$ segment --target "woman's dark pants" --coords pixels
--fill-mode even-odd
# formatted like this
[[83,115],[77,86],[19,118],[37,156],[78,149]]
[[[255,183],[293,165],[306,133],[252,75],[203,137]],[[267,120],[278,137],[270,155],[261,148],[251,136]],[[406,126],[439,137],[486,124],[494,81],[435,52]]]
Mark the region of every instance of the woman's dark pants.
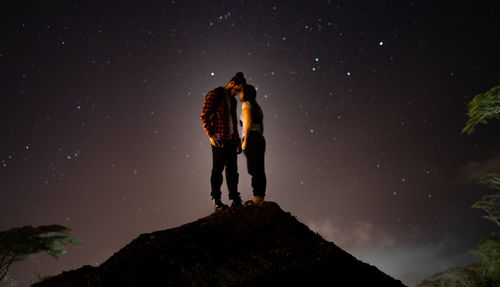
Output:
[[247,166],[248,172],[252,177],[251,181],[251,185],[253,189],[253,196],[260,196],[264,197],[266,190],[266,178],[264,160],[264,156],[266,147],[266,143],[264,137],[260,132],[256,131],[251,131],[248,135],[246,149],[243,151],[247,159]]

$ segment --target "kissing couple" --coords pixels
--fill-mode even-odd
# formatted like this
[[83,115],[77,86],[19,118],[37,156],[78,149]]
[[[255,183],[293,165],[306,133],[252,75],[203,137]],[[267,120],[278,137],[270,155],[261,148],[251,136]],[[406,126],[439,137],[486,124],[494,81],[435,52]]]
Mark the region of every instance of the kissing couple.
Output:
[[[266,190],[266,177],[264,163],[264,158],[266,143],[263,134],[263,112],[256,100],[256,90],[254,86],[247,84],[243,72],[237,72],[226,85],[214,89],[205,96],[201,117],[202,124],[211,144],[213,162],[210,179],[211,185],[211,194],[213,205],[216,211],[229,207],[221,201],[221,188],[223,181],[223,174],[224,168],[231,207],[244,205],[238,190],[239,175],[237,165],[237,155],[243,152],[247,160],[247,169],[251,177],[251,184],[253,191],[253,199],[245,202],[245,205],[259,205],[264,201]],[[237,103],[236,96],[241,103],[240,121],[242,132],[241,140],[239,135],[236,115]]]

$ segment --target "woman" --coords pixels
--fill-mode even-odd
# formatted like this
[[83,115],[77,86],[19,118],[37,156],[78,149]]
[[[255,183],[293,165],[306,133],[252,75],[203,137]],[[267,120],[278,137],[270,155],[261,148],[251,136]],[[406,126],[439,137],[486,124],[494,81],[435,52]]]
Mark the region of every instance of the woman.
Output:
[[247,160],[247,166],[248,172],[252,177],[251,183],[253,190],[253,199],[246,202],[245,205],[259,204],[263,202],[264,200],[266,189],[266,177],[264,165],[264,156],[266,144],[263,135],[263,114],[262,110],[256,101],[256,90],[254,86],[246,84],[240,96],[240,100],[242,103],[241,122],[243,127],[242,138],[242,148]]

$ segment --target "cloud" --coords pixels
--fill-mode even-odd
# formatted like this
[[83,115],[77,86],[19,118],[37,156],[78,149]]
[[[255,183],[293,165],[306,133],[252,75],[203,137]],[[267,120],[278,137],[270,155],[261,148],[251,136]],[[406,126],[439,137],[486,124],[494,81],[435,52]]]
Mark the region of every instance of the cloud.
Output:
[[376,266],[383,271],[390,275],[403,281],[406,285],[411,286],[425,278],[433,274],[454,266],[463,266],[478,260],[466,251],[459,251],[454,248],[457,243],[455,239],[445,238],[438,242],[416,243],[408,243],[399,245],[392,248],[388,248],[380,245],[373,248],[363,248],[353,251],[353,255],[359,259]]
[[478,260],[460,246],[460,241],[453,237],[449,236],[438,241],[428,242],[402,242],[369,222],[358,222],[348,227],[341,227],[334,218],[330,218],[320,222],[308,222],[310,229],[322,235],[326,240],[331,241],[360,260],[375,266],[387,274],[401,281],[408,286],[412,286],[424,278],[453,266],[463,266]]
[[395,240],[387,234],[375,228],[375,227],[371,222],[361,221],[355,222],[351,227],[345,228],[339,227],[340,225],[335,223],[335,220],[331,219],[327,219],[321,222],[310,222],[307,224],[310,229],[322,235],[325,239],[333,242],[337,245],[344,248],[348,248],[352,246],[358,246],[368,244],[375,242],[383,244],[385,246],[392,246],[395,244]]
[[500,171],[500,145],[493,150],[490,150],[485,158],[481,160],[472,161],[467,163],[460,167],[459,174],[457,181],[459,183],[466,183],[477,182],[482,175],[492,172],[496,172]]

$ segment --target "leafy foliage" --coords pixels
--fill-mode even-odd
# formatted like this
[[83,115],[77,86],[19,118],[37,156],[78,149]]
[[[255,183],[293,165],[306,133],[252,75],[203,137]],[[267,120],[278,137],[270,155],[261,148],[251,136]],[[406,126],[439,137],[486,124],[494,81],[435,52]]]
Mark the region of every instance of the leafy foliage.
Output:
[[415,287],[475,287],[480,286],[476,283],[482,281],[480,277],[480,272],[477,271],[481,269],[480,268],[479,264],[468,265],[470,266],[460,267],[454,267],[447,269],[442,272],[436,273],[416,284]]
[[499,119],[500,117],[500,86],[497,86],[484,93],[478,95],[472,100],[468,103],[468,114],[467,112],[469,118],[466,125],[462,131],[462,133],[472,134],[475,128],[479,123],[486,124],[488,119],[494,118]]
[[494,189],[500,190],[500,172],[495,172],[493,173],[489,173],[485,175],[482,176],[479,181],[480,184],[486,185],[491,188]]
[[75,238],[67,235],[71,229],[60,225],[46,225],[36,227],[30,226],[26,226],[18,228],[13,228],[9,230],[0,232],[0,282],[8,277],[8,270],[11,264],[18,261],[24,260],[28,258],[35,260],[35,254],[42,252],[52,256],[57,259],[58,256],[66,254],[66,251],[62,245],[69,244],[80,245],[79,241]]
[[500,285],[500,237],[492,236],[484,240],[480,243],[477,250],[473,250],[472,254],[482,257],[481,266],[481,272],[483,276],[485,282],[494,285],[485,285],[488,286],[496,286]]
[[487,213],[487,215],[482,217],[484,218],[492,221],[498,225],[499,227],[500,225],[500,196],[499,192],[494,194],[489,194],[485,195],[478,201],[473,204],[472,207],[473,208],[481,209]]
[[[454,287],[496,287],[500,286],[500,238],[496,236],[491,236],[480,243],[477,250],[470,251],[471,253],[482,258],[480,262],[463,267],[456,267],[450,268],[442,272],[434,274],[417,284],[416,287],[443,287],[447,286]],[[496,86],[488,91],[475,97],[472,101],[468,103],[468,120],[464,128],[461,133],[472,134],[477,124],[481,123],[486,124],[488,119],[495,118],[500,120],[500,86]],[[482,217],[495,222],[500,228],[500,192],[484,195],[481,199],[473,204],[472,208],[482,209],[487,215]],[[500,190],[500,172],[485,174],[480,178],[479,183],[496,190]]]
[[[482,217],[492,221],[500,227],[500,193],[494,193],[485,195],[478,201],[473,204],[472,208],[482,209],[487,215]],[[494,173],[490,173],[485,175],[480,178],[479,183],[500,191],[500,172],[496,172]]]
[[446,270],[435,274],[418,283],[415,287],[481,287],[500,286],[500,237],[495,236],[491,236],[480,243],[477,250],[470,251],[472,254],[483,258],[480,262],[462,267],[453,267]]

